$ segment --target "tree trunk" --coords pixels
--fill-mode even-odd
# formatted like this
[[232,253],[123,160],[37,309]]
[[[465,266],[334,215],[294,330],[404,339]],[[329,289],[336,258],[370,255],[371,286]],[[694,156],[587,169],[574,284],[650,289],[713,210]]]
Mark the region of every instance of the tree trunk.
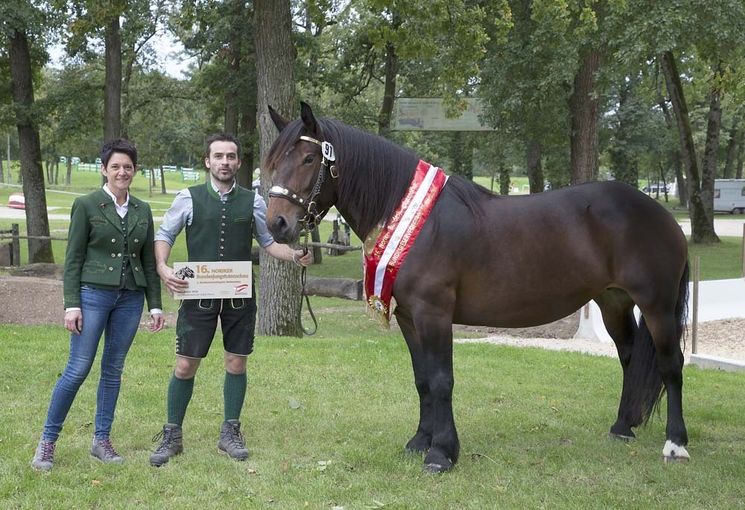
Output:
[[161,164],[160,169],[160,174],[161,194],[165,194],[167,193],[166,188],[165,177],[165,173],[163,168]]
[[614,136],[615,142],[609,150],[610,161],[612,174],[616,180],[627,184],[638,189],[638,165],[636,153],[628,148],[629,141],[634,130],[633,121],[629,119],[628,111],[636,89],[636,78],[623,76],[618,88],[618,97],[619,105],[617,111],[618,125]]
[[254,167],[254,157],[253,142],[256,131],[256,102],[254,97],[254,100],[247,102],[241,115],[240,126],[240,140],[242,148],[242,163],[237,175],[237,181],[239,185],[250,189],[252,185]]
[[3,164],[3,159],[4,158],[0,157],[0,183],[5,183],[4,169]]
[[510,192],[510,169],[508,165],[505,165],[503,161],[499,165],[499,172],[498,170],[499,178],[499,191],[501,195],[508,195]]
[[[681,150],[681,156],[687,177],[689,200],[689,215],[691,220],[692,238],[693,243],[709,243],[720,241],[714,230],[712,213],[708,214],[702,198],[702,179],[698,167],[695,149],[687,106],[674,55],[669,50],[660,56],[661,64],[678,129],[678,133]],[[713,202],[707,210],[712,210]]]
[[71,163],[72,157],[68,156],[66,167],[65,185],[68,186],[71,184],[72,162]]
[[382,136],[388,136],[390,129],[390,124],[394,103],[397,77],[398,61],[395,46],[390,41],[386,44],[385,67],[385,72],[384,95],[378,120],[378,134]]
[[722,176],[725,179],[731,179],[735,173],[735,168],[739,151],[739,142],[741,130],[739,127],[739,120],[737,117],[733,122],[733,124],[729,131],[729,138],[727,147],[725,164]]
[[[294,111],[294,72],[295,52],[292,41],[292,24],[290,0],[254,0],[257,79],[257,111],[260,145],[260,158],[264,159],[276,137],[276,129],[269,115],[268,106],[272,106],[286,118],[291,118]],[[301,299],[300,268],[292,263],[274,259],[261,249],[260,254],[260,305],[258,309],[258,332],[263,335],[302,336],[300,321]],[[266,199],[270,180],[267,169],[262,166],[261,187]]]
[[[25,210],[28,237],[49,236],[49,228],[39,136],[38,130],[32,116],[34,99],[31,61],[26,33],[22,31],[13,31],[9,38],[10,45],[9,50],[10,70],[17,128],[19,136],[21,172],[25,202]],[[54,262],[51,240],[30,238],[28,242],[29,263],[45,262],[50,263]]]
[[[707,123],[706,138],[702,168],[701,197],[702,204],[705,211],[707,220],[710,218],[710,222],[713,228],[713,205],[715,182],[717,174],[719,146],[719,141],[721,129],[722,116],[721,105],[721,93],[715,84],[710,92],[709,98],[710,108],[707,117]],[[717,69],[715,73],[716,78],[721,76],[721,69]],[[712,238],[710,242],[715,242],[719,241],[717,236],[716,240]]]
[[600,67],[601,55],[598,50],[590,50],[582,58],[578,72],[575,76],[573,91],[569,101],[571,120],[571,151],[570,155],[571,173],[571,185],[596,180],[598,175],[598,111],[599,97],[595,90],[596,74]]
[[544,180],[541,161],[542,149],[541,144],[534,140],[529,140],[527,144],[527,171],[529,182],[530,194],[543,192],[544,184]]
[[473,180],[473,149],[468,134],[462,131],[456,131],[451,134],[451,138],[450,155],[452,162],[451,172],[464,177],[469,180]]
[[228,72],[226,77],[227,83],[225,94],[224,131],[237,136],[239,132],[239,103],[238,94],[240,78],[240,67],[242,50],[241,39],[241,32],[243,27],[244,7],[244,2],[241,0],[232,0],[231,11],[231,20],[229,32],[229,37],[227,53],[227,61]]
[[105,30],[105,76],[104,99],[104,142],[121,137],[121,105],[122,83],[122,47],[119,16],[114,16],[108,23]]
[[745,132],[742,131],[739,145],[739,149],[737,159],[736,169],[735,176],[736,179],[743,179],[743,168],[745,161]]
[[[680,149],[674,149],[669,152],[669,158],[674,169],[676,177],[677,188],[680,206],[684,208],[688,208],[688,186],[682,166],[682,159]],[[668,109],[666,100],[658,90],[658,97],[657,101],[663,113],[668,130],[676,129],[675,124]]]

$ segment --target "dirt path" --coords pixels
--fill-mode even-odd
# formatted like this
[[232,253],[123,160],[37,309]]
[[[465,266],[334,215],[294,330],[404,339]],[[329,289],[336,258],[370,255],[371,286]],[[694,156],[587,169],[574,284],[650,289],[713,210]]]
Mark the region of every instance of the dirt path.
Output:
[[[0,324],[45,325],[62,325],[63,314],[62,301],[62,284],[60,270],[57,266],[42,266],[24,270],[28,273],[46,276],[0,276]],[[522,346],[532,346],[558,350],[568,350],[615,356],[614,345],[572,338],[577,329],[579,317],[577,313],[559,321],[534,328],[510,329],[456,326],[453,333],[456,338],[469,337],[458,341],[469,342],[486,342]],[[700,323],[698,333],[698,353],[745,361],[745,319],[732,319]],[[691,334],[689,326],[686,338],[686,356],[691,352]],[[175,315],[165,317],[170,328],[175,324]]]

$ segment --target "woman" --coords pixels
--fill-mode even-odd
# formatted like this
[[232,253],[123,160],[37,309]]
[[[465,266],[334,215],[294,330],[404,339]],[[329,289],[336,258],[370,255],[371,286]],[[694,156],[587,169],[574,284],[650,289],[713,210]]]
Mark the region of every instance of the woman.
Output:
[[120,139],[105,143],[101,152],[101,172],[107,181],[101,189],[76,199],[72,207],[65,261],[64,284],[65,327],[71,333],[69,360],[53,391],[43,432],[32,463],[34,469],[48,471],[52,468],[56,441],[79,388],[86,378],[94,361],[101,335],[105,332],[95,418],[95,430],[90,454],[105,463],[119,463],[124,460],[115,450],[109,437],[120,387],[122,372],[126,356],[139,326],[145,297],[151,310],[150,331],[155,332],[163,328],[164,320],[161,308],[160,283],[155,268],[153,245],[154,230],[151,210],[148,204],[129,195],[129,188],[136,171],[137,153],[135,146],[127,140]]

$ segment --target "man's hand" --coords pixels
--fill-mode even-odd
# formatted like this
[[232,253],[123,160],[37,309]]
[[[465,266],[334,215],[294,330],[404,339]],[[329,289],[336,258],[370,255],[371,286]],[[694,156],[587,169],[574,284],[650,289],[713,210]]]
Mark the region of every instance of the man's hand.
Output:
[[184,292],[188,287],[188,281],[180,279],[174,275],[173,269],[164,263],[162,263],[157,265],[157,271],[159,276],[172,297],[175,292]]
[[294,262],[298,265],[303,267],[307,267],[314,263],[313,251],[311,250],[306,251],[300,250],[295,250],[292,257]]

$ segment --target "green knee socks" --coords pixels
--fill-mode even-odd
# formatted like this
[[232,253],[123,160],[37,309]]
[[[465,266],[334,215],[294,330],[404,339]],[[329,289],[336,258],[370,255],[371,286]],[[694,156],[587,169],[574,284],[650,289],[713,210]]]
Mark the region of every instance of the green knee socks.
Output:
[[[194,384],[194,378],[186,379],[179,379],[173,374],[168,385],[167,405],[168,423],[181,426],[185,416],[187,408],[192,396]],[[224,406],[225,420],[239,420],[245,397],[247,385],[247,374],[232,374],[226,371],[224,385]]]
[[182,425],[188,405],[192,396],[194,382],[194,378],[186,379],[179,379],[173,374],[168,385],[167,406],[168,423],[180,426]]
[[247,377],[246,373],[238,374],[232,374],[226,371],[224,385],[224,414],[225,420],[239,420],[245,397],[247,385]]

